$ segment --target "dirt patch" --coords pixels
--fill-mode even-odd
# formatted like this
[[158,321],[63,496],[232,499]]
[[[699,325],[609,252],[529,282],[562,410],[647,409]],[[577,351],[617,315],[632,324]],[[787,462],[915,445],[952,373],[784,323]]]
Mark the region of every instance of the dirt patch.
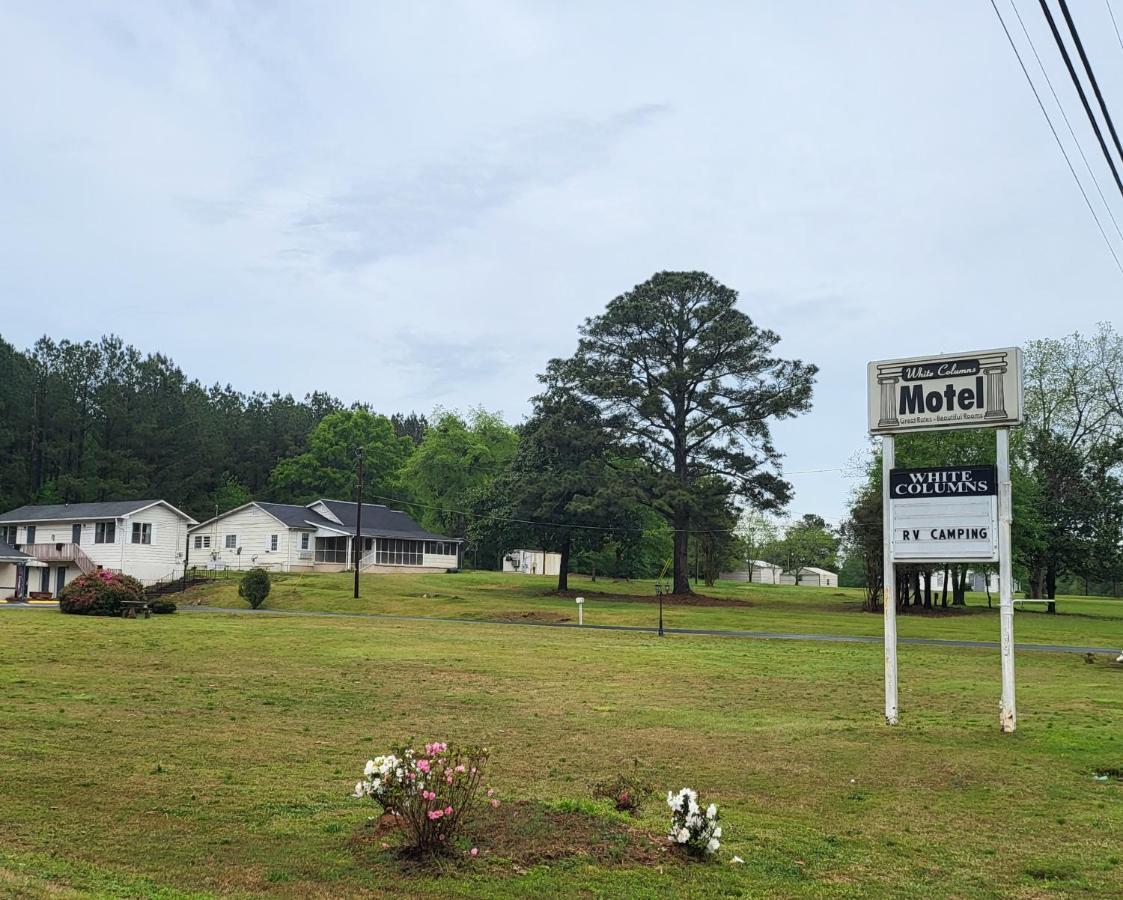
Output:
[[520,611],[500,612],[488,618],[494,620],[508,622],[531,622],[564,623],[572,621],[572,617],[558,613],[546,611],[530,610],[526,611]]
[[[478,857],[473,858],[463,851],[433,861],[440,867],[502,867],[516,874],[535,865],[566,859],[579,859],[590,863],[635,866],[657,865],[677,857],[666,839],[621,820],[619,816],[535,801],[519,801],[504,804],[497,809],[483,809],[464,829],[470,844],[478,849]],[[388,855],[408,869],[423,868],[428,864],[404,855],[401,850],[401,833],[396,816],[385,815],[356,829],[349,842],[354,852],[364,855],[372,854],[385,860]]]
[[[690,593],[692,594],[665,594],[662,598],[665,605],[707,607],[751,607],[753,604],[746,600],[713,597],[702,594]],[[559,597],[571,599],[581,596],[588,600],[602,600],[616,602],[630,602],[648,604],[658,604],[659,595],[643,595],[612,593],[607,592],[566,590],[547,592],[546,596]]]

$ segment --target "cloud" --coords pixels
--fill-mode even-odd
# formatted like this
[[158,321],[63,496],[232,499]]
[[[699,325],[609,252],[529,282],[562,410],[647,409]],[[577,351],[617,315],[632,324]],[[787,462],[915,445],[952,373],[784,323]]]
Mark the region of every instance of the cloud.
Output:
[[364,266],[389,256],[407,254],[427,248],[458,229],[468,227],[489,211],[498,208],[534,187],[555,185],[601,164],[615,143],[664,114],[668,108],[662,104],[638,105],[601,120],[577,119],[559,120],[542,127],[526,128],[465,148],[456,159],[423,165],[410,172],[393,171],[310,206],[294,220],[289,232],[299,246],[314,248],[334,267],[347,269]]

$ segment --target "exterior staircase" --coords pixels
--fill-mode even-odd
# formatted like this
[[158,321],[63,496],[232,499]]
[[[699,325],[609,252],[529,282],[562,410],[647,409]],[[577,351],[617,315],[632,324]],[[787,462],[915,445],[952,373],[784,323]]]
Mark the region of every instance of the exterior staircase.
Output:
[[78,544],[70,543],[35,543],[18,545],[21,551],[45,563],[72,563],[84,574],[89,574],[97,570],[98,566],[81,548]]

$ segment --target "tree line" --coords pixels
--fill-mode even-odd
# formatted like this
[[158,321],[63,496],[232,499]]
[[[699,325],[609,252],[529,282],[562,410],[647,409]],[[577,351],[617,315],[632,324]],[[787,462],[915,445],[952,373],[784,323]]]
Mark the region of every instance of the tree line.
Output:
[[288,394],[241,393],[229,385],[202,386],[162,354],[144,354],[113,336],[82,342],[41,340],[24,352],[0,340],[0,506],[160,496],[201,520],[253,499],[304,503],[320,497],[353,498],[358,490],[354,462],[361,446],[366,466],[364,501],[403,507],[431,530],[466,539],[475,565],[499,566],[505,551],[530,544],[562,554],[561,589],[575,559],[585,568],[623,576],[667,573],[670,590],[689,593],[691,571],[710,582],[734,554],[734,529],[742,509],[779,510],[792,496],[770,436],[770,422],[808,411],[816,367],[774,355],[779,335],[759,327],[737,306],[737,293],[703,272],[662,272],[609,302],[603,313],[582,323],[574,355],[546,363],[529,418],[516,428],[486,410],[383,415],[366,403],[344,406],[338,399],[317,390],[299,400]]

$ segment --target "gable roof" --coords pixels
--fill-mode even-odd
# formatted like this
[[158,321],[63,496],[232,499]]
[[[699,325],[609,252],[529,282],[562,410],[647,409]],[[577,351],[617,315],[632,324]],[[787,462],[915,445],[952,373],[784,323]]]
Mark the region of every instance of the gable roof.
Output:
[[0,522],[59,522],[96,519],[111,519],[129,516],[156,505],[163,505],[189,523],[195,523],[194,519],[176,508],[166,501],[158,499],[111,501],[65,504],[37,505],[28,505],[0,514]]
[[[218,520],[251,506],[256,506],[288,528],[303,530],[323,529],[342,535],[353,535],[355,531],[356,515],[356,503],[324,499],[307,505],[288,504],[254,501],[243,505],[197,525],[191,530],[198,531]],[[381,505],[363,503],[363,510],[361,534],[366,537],[389,537],[419,540],[454,541],[460,540],[426,531],[407,514]],[[334,521],[316,512],[312,507],[321,502],[339,521]]]
[[[361,534],[368,536],[398,537],[419,540],[434,540],[443,541],[458,540],[427,531],[420,526],[406,513],[391,509],[383,505],[363,503]],[[341,521],[342,526],[316,515],[317,519],[322,519],[326,527],[341,528],[349,533],[354,533],[355,529],[357,504],[353,502],[324,499],[320,501]]]

